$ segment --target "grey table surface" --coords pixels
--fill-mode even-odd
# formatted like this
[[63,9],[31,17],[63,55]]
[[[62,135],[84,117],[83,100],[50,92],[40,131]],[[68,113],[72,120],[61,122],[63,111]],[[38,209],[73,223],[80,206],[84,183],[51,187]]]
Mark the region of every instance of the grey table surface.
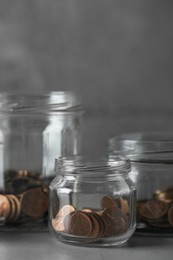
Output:
[[132,260],[137,259],[144,260],[155,259],[159,260],[164,259],[172,259],[173,251],[173,238],[163,237],[154,237],[138,236],[134,235],[127,243],[120,247],[104,248],[98,248],[82,247],[67,245],[57,241],[49,232],[37,233],[6,233],[0,232],[0,259],[3,260],[53,260],[57,259],[66,260],[77,260],[79,259],[88,260],[92,259],[97,260],[110,260],[117,259],[122,260],[127,259]]

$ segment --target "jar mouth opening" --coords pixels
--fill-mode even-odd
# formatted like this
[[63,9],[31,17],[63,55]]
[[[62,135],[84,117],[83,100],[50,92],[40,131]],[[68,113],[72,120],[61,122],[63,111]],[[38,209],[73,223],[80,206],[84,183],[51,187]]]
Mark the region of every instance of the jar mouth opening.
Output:
[[102,172],[108,171],[110,170],[114,172],[114,173],[123,171],[125,172],[129,172],[130,170],[130,160],[120,155],[118,156],[93,156],[79,155],[76,155],[72,156],[63,156],[55,158],[55,171],[57,171],[63,169],[68,172],[72,171],[74,169],[78,172],[93,172],[97,171]]
[[59,91],[50,92],[44,92],[32,94],[23,93],[25,94],[7,93],[0,93],[0,112],[3,113],[20,114],[25,113],[25,114],[33,112],[45,113],[50,112],[69,112],[82,111],[82,106],[80,98],[74,92],[66,91],[67,92]]
[[154,132],[150,131],[152,132],[142,132],[128,133],[117,136],[110,139],[110,141],[116,140],[120,140],[125,141],[123,140],[134,142],[144,143],[161,142],[173,142],[173,132]]
[[111,138],[109,141],[109,149],[112,154],[116,153],[117,151],[128,158],[133,162],[154,163],[158,163],[173,164],[173,133],[171,132],[146,132],[142,133],[137,133],[125,134]]

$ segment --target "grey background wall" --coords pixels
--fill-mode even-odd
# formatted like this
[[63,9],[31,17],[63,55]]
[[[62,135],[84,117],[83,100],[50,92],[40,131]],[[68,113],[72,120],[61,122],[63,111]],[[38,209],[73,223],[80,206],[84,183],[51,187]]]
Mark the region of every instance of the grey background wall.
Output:
[[86,112],[83,130],[84,147],[89,151],[97,151],[104,150],[109,137],[120,132],[148,130],[172,130],[173,68],[173,2],[169,0],[164,1],[160,0],[67,0],[0,0],[0,90],[32,92],[42,90],[72,90],[81,96]]

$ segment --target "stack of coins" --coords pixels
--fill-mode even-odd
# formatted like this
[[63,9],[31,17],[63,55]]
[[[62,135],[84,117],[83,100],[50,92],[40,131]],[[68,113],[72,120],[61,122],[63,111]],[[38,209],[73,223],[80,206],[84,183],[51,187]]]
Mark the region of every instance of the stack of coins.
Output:
[[37,172],[33,172],[25,170],[21,170],[17,171],[13,170],[9,170],[4,173],[5,179],[5,192],[10,194],[18,194],[22,193],[26,190],[33,188],[42,186],[43,185],[42,180],[39,173]]
[[0,217],[4,218],[4,221],[11,222],[11,221],[15,221],[19,218],[21,210],[19,199],[18,197],[11,194],[7,195],[0,195]]
[[104,196],[101,200],[101,209],[96,210],[89,208],[85,208],[85,207],[81,210],[76,209],[73,205],[65,205],[57,212],[56,216],[52,220],[52,225],[53,229],[57,232],[64,232],[71,235],[77,236],[97,238],[102,237],[108,237],[121,235],[126,232],[128,228],[128,224],[129,220],[128,221],[129,208],[127,200],[121,198],[116,200],[108,196]]
[[154,195],[155,198],[159,200],[163,201],[167,203],[173,203],[173,188],[168,188],[168,189],[161,191],[163,190],[157,190]]
[[19,195],[9,194],[4,195],[0,195],[0,217],[3,218],[5,223],[14,223],[22,221],[26,218],[35,219],[40,219],[38,218],[45,216],[43,215],[47,212],[48,206],[48,195],[41,187],[37,188],[30,189]]
[[139,222],[143,222],[149,226],[152,227],[162,229],[168,229],[172,232],[171,226],[173,229],[173,189],[169,187],[169,189],[161,191],[157,190],[154,194],[152,199],[144,201],[139,201],[137,205],[137,218]]
[[47,212],[48,206],[48,194],[41,188],[34,188],[26,191],[22,194],[21,193],[20,198],[21,212],[25,215],[29,217],[37,219],[43,216]]

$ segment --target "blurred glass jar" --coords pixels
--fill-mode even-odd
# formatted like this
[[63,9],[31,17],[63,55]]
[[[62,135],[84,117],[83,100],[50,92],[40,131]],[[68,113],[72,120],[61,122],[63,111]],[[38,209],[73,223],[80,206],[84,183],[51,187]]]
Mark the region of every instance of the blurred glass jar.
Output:
[[48,185],[54,176],[54,156],[61,155],[77,154],[80,150],[80,128],[82,109],[80,100],[74,93],[68,92],[52,92],[47,94],[35,95],[0,94],[0,194],[0,215],[1,229],[25,228],[29,229],[33,228],[40,229],[41,225],[46,226],[48,203]]
[[161,233],[167,235],[173,235],[173,133],[151,133],[136,133],[120,135],[109,140],[109,148],[110,154],[115,154],[118,152],[130,159],[132,168],[130,176],[137,189],[137,222],[138,220],[137,230],[148,233]]
[[98,157],[78,156],[73,156],[71,157],[60,157],[55,160],[55,171],[57,175],[50,185],[49,216],[49,224],[51,230],[57,239],[63,242],[73,244],[87,246],[94,246],[105,247],[118,245],[123,243],[129,239],[135,231],[136,221],[136,206],[135,202],[136,198],[136,191],[134,185],[127,175],[130,171],[130,161],[118,156],[111,158]]

